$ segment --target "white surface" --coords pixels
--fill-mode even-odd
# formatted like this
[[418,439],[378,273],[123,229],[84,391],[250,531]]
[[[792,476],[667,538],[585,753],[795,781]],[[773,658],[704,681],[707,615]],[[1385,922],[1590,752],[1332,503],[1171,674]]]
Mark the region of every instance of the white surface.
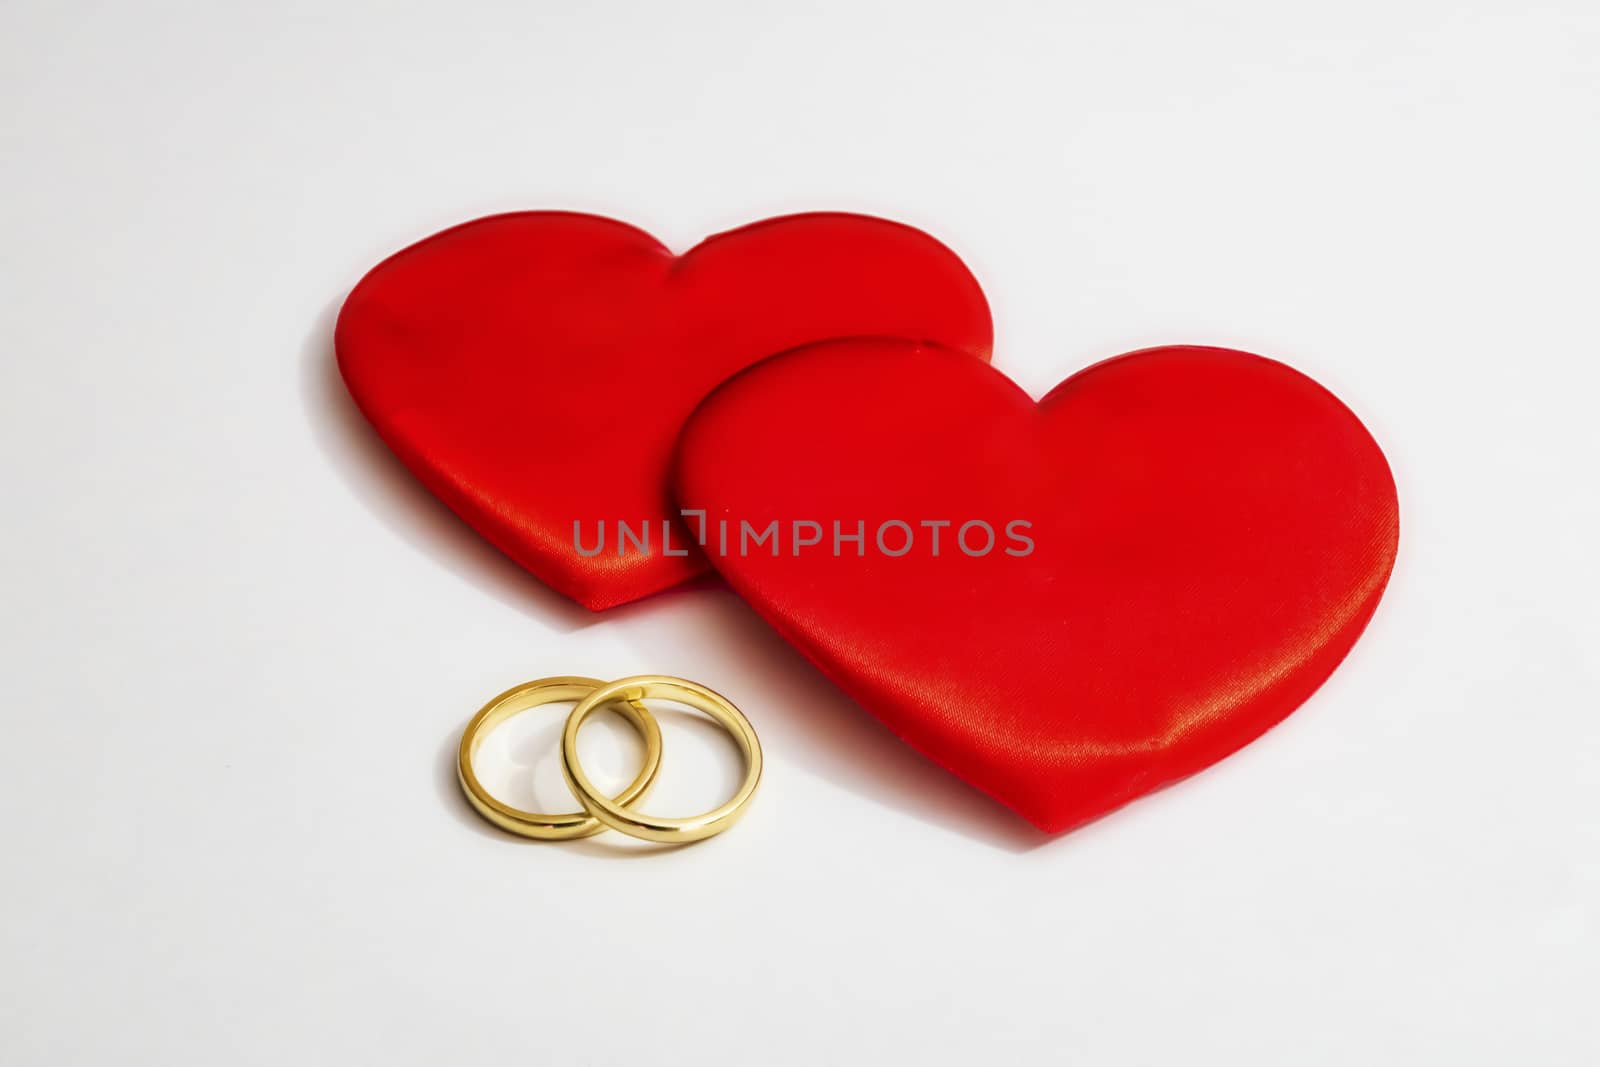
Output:
[[[4,743],[0,745],[0,1060],[7,1064],[738,1064],[1051,1062],[1089,1064],[1596,1063],[1600,973],[1600,624],[1597,620],[1596,248],[1600,240],[1600,17],[1591,3],[1416,2],[893,6],[856,1],[813,12],[804,4],[448,4],[427,15],[385,4],[107,5],[8,2],[0,12],[0,437],[4,458]],[[767,214],[826,207],[883,213],[927,228],[965,255],[997,316],[997,364],[1037,394],[1085,362],[1164,341],[1228,344],[1284,358],[1334,388],[1368,423],[1394,463],[1404,508],[1401,562],[1371,629],[1333,680],[1288,723],[1218,768],[1052,843],[901,748],[722,591],[703,587],[593,618],[525,578],[412,485],[352,414],[327,358],[331,318],[346,289],[381,255],[454,221],[525,206],[590,209],[640,223],[675,246]],[[727,692],[747,709],[767,745],[769,776],[748,819],[725,838],[672,854],[519,844],[487,830],[459,801],[448,761],[462,723],[488,695],[532,675],[679,672]],[[693,753],[660,804],[731,781],[732,759],[670,721],[668,743]],[[506,740],[514,759],[536,763],[555,716]],[[540,795],[561,787],[544,759]]]

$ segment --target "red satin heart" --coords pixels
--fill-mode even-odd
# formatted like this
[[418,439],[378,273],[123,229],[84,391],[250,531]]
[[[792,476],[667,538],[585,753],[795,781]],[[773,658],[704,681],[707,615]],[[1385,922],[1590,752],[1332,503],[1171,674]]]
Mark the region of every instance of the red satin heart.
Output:
[[[937,348],[869,339],[812,346],[761,363],[714,391],[685,426],[674,475],[680,504],[707,510],[712,548],[729,522],[728,552],[711,560],[743,597],[842,688],[914,747],[1051,833],[1071,828],[1225,757],[1289,714],[1332,672],[1370,618],[1390,573],[1397,546],[1397,500],[1387,461],[1360,422],[1326,389],[1282,364],[1236,351],[1190,347],[1156,348],[1102,362],[1065,380],[1038,404],[989,365]],[[968,556],[958,536],[962,524],[979,520],[995,531],[989,553]],[[824,543],[795,550],[794,520],[821,523]],[[777,558],[768,543],[741,546],[742,522],[761,533],[779,521]],[[981,527],[969,526],[965,546],[975,553],[987,542]]]
[[[360,281],[340,311],[335,340],[340,369],[355,401],[383,439],[424,484],[495,545],[552,587],[595,610],[620,604],[669,587],[707,568],[686,527],[674,526],[673,546],[687,557],[662,553],[662,522],[678,517],[666,487],[671,450],[683,421],[708,390],[756,360],[798,345],[834,337],[878,335],[931,340],[988,359],[990,326],[986,303],[974,279],[951,251],[921,231],[880,219],[827,212],[777,218],[712,237],[679,258],[643,231],[606,218],[560,212],[528,212],[487,218],[447,230],[389,257]],[[592,548],[600,521],[613,536],[617,520],[652,530],[652,553],[619,553],[613,539],[599,555],[586,556],[575,548],[574,522],[582,521],[585,547]]]

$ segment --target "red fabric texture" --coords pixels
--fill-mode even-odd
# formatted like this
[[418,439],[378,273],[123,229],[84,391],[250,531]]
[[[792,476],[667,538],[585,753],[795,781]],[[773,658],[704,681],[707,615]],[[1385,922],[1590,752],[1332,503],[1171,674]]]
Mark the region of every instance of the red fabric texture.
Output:
[[[758,364],[715,390],[689,420],[680,442],[673,479],[680,504],[708,511],[710,544],[730,522],[729,549],[710,558],[735,589],[839,686],[911,745],[1050,833],[1069,829],[1216,762],[1287,716],[1328,677],[1364,629],[1387,582],[1397,550],[1398,510],[1394,484],[1382,452],[1356,417],[1325,388],[1281,363],[1237,351],[1194,347],[1155,348],[1110,359],[1070,377],[1037,403],[990,365],[938,347],[883,340],[851,340],[805,347]],[[954,540],[962,523],[988,521],[997,540],[988,555],[968,555]],[[876,531],[889,519],[912,527],[912,550],[894,557],[879,550]],[[740,522],[759,532],[775,519],[783,536],[776,558],[765,544],[740,553]],[[821,523],[824,543],[795,553],[787,527],[797,519]],[[833,554],[833,522],[865,539]],[[927,522],[948,521],[935,556]],[[1034,546],[1028,555],[1005,528],[1013,521]],[[890,525],[885,544],[898,551],[906,532]],[[967,546],[983,545],[982,528],[971,527]]]
[[[661,522],[678,516],[667,490],[671,451],[683,420],[712,387],[757,360],[803,343],[854,335],[880,335],[938,342],[987,361],[991,341],[988,309],[977,283],[953,252],[921,231],[881,219],[830,212],[771,219],[710,238],[680,257],[639,229],[602,217],[560,212],[527,212],[486,218],[444,231],[390,257],[362,278],[341,309],[335,339],[339,367],[353,398],[386,443],[427,487],[494,544],[547,584],[594,610],[621,604],[671,586],[707,568],[686,526],[675,525],[672,545],[692,548],[685,558],[660,551]],[[652,553],[605,551],[586,557],[574,545],[574,521],[582,521],[589,546],[602,520],[613,534],[618,520],[652,530]]]

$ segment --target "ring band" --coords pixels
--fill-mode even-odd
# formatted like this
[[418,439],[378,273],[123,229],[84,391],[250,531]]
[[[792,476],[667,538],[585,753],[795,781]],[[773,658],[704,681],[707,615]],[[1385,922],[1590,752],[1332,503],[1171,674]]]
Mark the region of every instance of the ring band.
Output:
[[613,706],[637,729],[645,746],[645,760],[636,778],[609,803],[620,808],[640,798],[649,789],[659,769],[662,750],[659,725],[642,703],[613,696],[590,702],[585,700],[601,688],[615,688],[592,678],[564,676],[536,680],[514,687],[491,700],[470,721],[463,734],[458,751],[458,777],[468,801],[483,818],[503,829],[523,837],[545,840],[567,840],[588,837],[603,831],[607,824],[582,811],[552,815],[525,811],[508,806],[490,795],[475,775],[473,761],[484,736],[505,720],[521,712],[550,703],[586,701],[591,712],[603,704]]
[[[582,698],[567,718],[562,743],[562,768],[570,788],[590,814],[601,823],[630,836],[661,843],[686,843],[710,837],[730,827],[740,818],[759,783],[762,770],[761,747],[753,729],[742,713],[727,699],[698,683],[675,677],[648,675],[625,678],[599,687]],[[600,795],[581,768],[577,750],[577,736],[586,718],[602,705],[622,700],[634,705],[651,698],[678,702],[704,712],[730,733],[746,758],[747,774],[732,798],[708,812],[687,818],[660,817],[629,811],[621,795],[614,800]]]

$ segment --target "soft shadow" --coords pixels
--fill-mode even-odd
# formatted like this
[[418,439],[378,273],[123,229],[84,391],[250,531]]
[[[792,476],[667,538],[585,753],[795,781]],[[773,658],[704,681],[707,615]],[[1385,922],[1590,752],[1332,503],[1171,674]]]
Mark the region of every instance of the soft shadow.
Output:
[[319,317],[302,348],[300,371],[302,401],[315,439],[331,466],[366,509],[421,554],[502,601],[562,631],[575,631],[596,622],[601,618],[549,589],[475,532],[423,486],[386,447],[352,401],[339,374],[333,350],[333,328],[341,302],[335,300]]
[[760,733],[765,748],[874,803],[1007,851],[1024,853],[1058,839],[1036,829],[1002,805],[920,755],[840,691],[723,584],[689,595],[677,589],[607,613],[625,623],[629,641],[664,673],[682,673],[706,682],[740,704]]

